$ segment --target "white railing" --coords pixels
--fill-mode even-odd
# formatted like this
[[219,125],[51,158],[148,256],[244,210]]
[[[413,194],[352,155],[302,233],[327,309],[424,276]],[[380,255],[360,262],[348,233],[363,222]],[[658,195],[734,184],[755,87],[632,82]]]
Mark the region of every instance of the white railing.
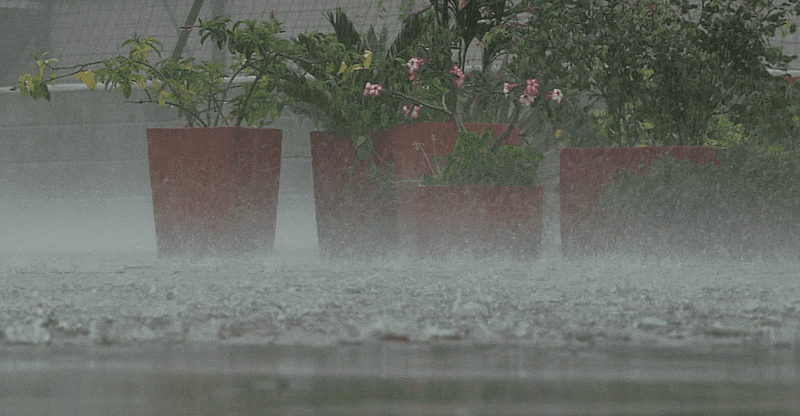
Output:
[[[54,85],[48,85],[48,90],[52,92],[58,92],[81,91],[89,90],[88,86],[81,82],[75,83],[58,83]],[[255,81],[255,76],[246,76],[244,77],[237,77],[233,83],[239,84]],[[19,94],[20,93],[12,88],[14,87],[0,87],[0,93],[7,93],[11,92]],[[97,83],[97,90],[104,90],[106,85],[102,83]],[[147,81],[146,85],[150,88],[154,87],[151,81]],[[226,84],[230,78],[226,77],[223,79]],[[138,83],[134,85],[138,87]]]
[[[77,83],[67,83],[51,85],[48,85],[48,89],[52,92],[86,91],[90,89],[83,83],[79,82]],[[800,69],[791,69],[784,71],[777,69],[767,68],[767,71],[774,76],[781,76],[788,75],[792,77],[800,77]],[[246,76],[244,77],[240,77],[234,81],[234,84],[251,82],[256,78],[253,76]],[[11,89],[14,87],[0,87],[0,93],[19,93],[18,91]],[[105,85],[99,82],[97,89],[101,90],[105,89]],[[152,82],[148,81],[146,85],[152,89]],[[223,80],[227,83],[229,79],[227,77]]]

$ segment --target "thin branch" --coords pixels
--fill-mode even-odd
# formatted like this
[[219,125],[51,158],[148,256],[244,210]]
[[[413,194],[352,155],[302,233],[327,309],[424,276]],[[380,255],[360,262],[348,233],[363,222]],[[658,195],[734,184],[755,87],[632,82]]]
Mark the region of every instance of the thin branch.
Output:
[[415,104],[421,106],[443,112],[450,116],[454,116],[453,112],[452,112],[444,106],[440,107],[436,106],[420,100],[407,95],[403,93],[393,91],[391,94],[398,97],[411,101]]

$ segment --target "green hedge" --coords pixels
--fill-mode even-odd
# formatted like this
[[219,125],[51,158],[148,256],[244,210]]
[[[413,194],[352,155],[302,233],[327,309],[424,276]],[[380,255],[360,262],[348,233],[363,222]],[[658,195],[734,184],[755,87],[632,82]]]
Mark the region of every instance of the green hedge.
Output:
[[617,182],[607,189],[595,218],[594,227],[585,237],[595,250],[619,250],[655,256],[673,255],[683,257],[729,256],[735,258],[800,258],[800,152],[781,151],[750,144],[733,146],[719,153],[720,167],[710,164],[702,166],[687,161],[679,162],[669,155],[654,163],[646,175],[617,174]]

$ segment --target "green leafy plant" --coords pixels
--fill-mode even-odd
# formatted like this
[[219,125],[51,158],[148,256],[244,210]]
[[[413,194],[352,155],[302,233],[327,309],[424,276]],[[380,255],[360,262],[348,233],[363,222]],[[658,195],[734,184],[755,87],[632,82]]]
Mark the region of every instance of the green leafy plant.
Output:
[[363,157],[370,155],[373,148],[370,134],[375,131],[386,130],[404,121],[399,109],[401,104],[391,95],[373,96],[364,96],[365,86],[369,82],[377,84],[391,84],[390,77],[403,77],[394,58],[404,54],[410,45],[418,43],[423,32],[421,17],[413,17],[406,20],[399,34],[390,41],[387,29],[379,32],[372,26],[364,33],[359,33],[353,23],[342,10],[327,14],[334,33],[328,34],[315,32],[302,34],[292,41],[303,51],[302,56],[295,60],[296,70],[284,80],[287,93],[293,98],[292,107],[293,113],[306,116],[319,123],[324,130],[340,136],[350,134]]
[[750,142],[771,146],[778,146],[788,149],[795,149],[800,143],[797,139],[800,135],[800,106],[800,87],[787,77],[774,77],[774,79],[766,80],[762,83],[761,94],[753,97],[742,104],[736,112],[732,112],[729,116],[731,122],[742,128],[743,134]]
[[424,175],[422,183],[426,185],[440,185],[463,186],[469,184],[483,186],[497,186],[508,185],[532,187],[536,185],[536,175],[539,164],[544,158],[541,154],[528,147],[509,145],[503,146],[488,129],[480,134],[464,130],[460,132],[453,152],[447,156],[444,169],[435,176]]
[[[274,20],[258,24],[253,20],[238,21],[228,28],[230,18],[216,17],[198,26],[202,44],[210,38],[221,49],[227,48],[234,58],[230,67],[214,62],[198,62],[193,58],[150,61],[154,54],[161,58],[161,43],[155,39],[135,36],[121,45],[130,47],[130,53],[110,59],[67,67],[55,67],[56,60],[34,55],[38,70],[38,75],[24,74],[16,85],[23,95],[50,100],[48,85],[61,78],[75,75],[92,90],[101,84],[107,89],[118,88],[126,98],[131,98],[135,84],[147,95],[147,100],[133,101],[140,103],[156,103],[176,109],[187,126],[214,126],[231,122],[238,127],[243,122],[255,126],[272,123],[282,113],[287,98],[278,89],[279,81],[287,76],[289,70],[287,66],[288,58],[298,52],[298,46],[276,36],[282,32],[280,21]],[[58,75],[58,71],[68,70],[68,75]],[[235,89],[243,90],[237,95],[231,94]]]
[[706,132],[706,136],[703,141],[703,144],[711,146],[731,146],[742,143],[748,140],[743,124],[735,124],[724,114],[719,114],[712,117]]
[[783,69],[793,57],[784,55],[778,47],[771,47],[766,40],[778,32],[791,34],[797,29],[789,17],[798,13],[798,1],[652,0],[632,3],[620,0],[595,1],[577,0],[559,0],[546,2],[531,0],[526,2],[530,17],[526,25],[514,27],[520,40],[511,64],[541,70],[547,79],[568,84],[567,91],[577,90],[603,103],[608,119],[604,126],[606,137],[601,141],[619,146],[634,146],[646,142],[659,145],[702,144],[711,118],[728,110],[730,119],[748,115],[747,109],[763,95],[763,84],[771,79],[764,64]]
[[[384,86],[388,92],[404,100],[403,110],[406,115],[416,120],[443,120],[454,121],[462,131],[464,122],[506,123],[509,127],[498,140],[502,142],[515,127],[520,127],[524,136],[529,137],[532,130],[545,125],[540,114],[565,113],[562,109],[572,108],[572,104],[562,105],[565,98],[564,84],[545,76],[534,70],[521,71],[522,66],[512,67],[509,63],[511,53],[519,39],[513,28],[519,25],[525,8],[523,4],[503,0],[485,1],[431,0],[430,4],[416,13],[425,17],[426,36],[423,43],[412,50],[413,54],[404,64],[409,70],[409,80],[403,80],[398,84]],[[549,91],[541,94],[560,105],[548,106],[544,100],[535,100],[541,91]],[[554,125],[564,121],[550,118]],[[481,59],[467,59],[474,54]],[[478,45],[478,51],[471,50]]]
[[[349,132],[363,156],[369,155],[372,145],[369,132],[388,129],[397,124],[427,120],[454,121],[462,131],[465,121],[487,121],[487,114],[492,114],[495,122],[508,123],[509,129],[502,137],[508,135],[522,110],[541,105],[541,100],[534,100],[543,88],[537,78],[518,78],[491,70],[491,65],[513,41],[503,26],[521,12],[518,6],[512,6],[506,1],[485,2],[448,0],[442,2],[432,1],[430,5],[404,18],[400,34],[390,43],[385,31],[379,36],[372,27],[364,34],[358,33],[353,24],[341,10],[328,16],[335,33],[330,35],[315,33],[300,35],[296,41],[307,53],[297,64],[300,71],[290,80],[295,112],[307,115],[321,123],[326,130],[340,135]],[[482,43],[482,68],[467,70],[465,66],[468,48],[477,40]],[[542,95],[560,103],[564,97],[562,90],[554,89]]]

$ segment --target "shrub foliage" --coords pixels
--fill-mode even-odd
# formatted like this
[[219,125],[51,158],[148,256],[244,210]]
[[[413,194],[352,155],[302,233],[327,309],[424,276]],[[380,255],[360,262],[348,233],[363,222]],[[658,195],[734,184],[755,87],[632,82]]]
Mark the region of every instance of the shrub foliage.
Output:
[[688,161],[678,162],[669,154],[653,164],[646,175],[637,175],[624,172],[617,175],[617,181],[607,189],[595,218],[598,226],[587,238],[596,249],[622,249],[639,251],[643,254],[667,253],[682,256],[728,255],[735,258],[765,256],[798,259],[797,249],[800,245],[800,186],[796,183],[800,175],[800,153],[795,152],[768,150],[756,145],[743,144],[718,152],[719,168],[714,164],[701,166]]
[[463,186],[469,184],[483,186],[496,186],[509,185],[530,187],[535,186],[538,167],[540,162],[543,158],[542,154],[528,147],[512,145],[502,146],[500,141],[495,138],[491,131],[487,129],[480,134],[468,131],[460,131],[453,153],[447,155],[445,167],[441,173],[434,177],[426,174],[423,178],[423,184],[430,185],[440,185]]

